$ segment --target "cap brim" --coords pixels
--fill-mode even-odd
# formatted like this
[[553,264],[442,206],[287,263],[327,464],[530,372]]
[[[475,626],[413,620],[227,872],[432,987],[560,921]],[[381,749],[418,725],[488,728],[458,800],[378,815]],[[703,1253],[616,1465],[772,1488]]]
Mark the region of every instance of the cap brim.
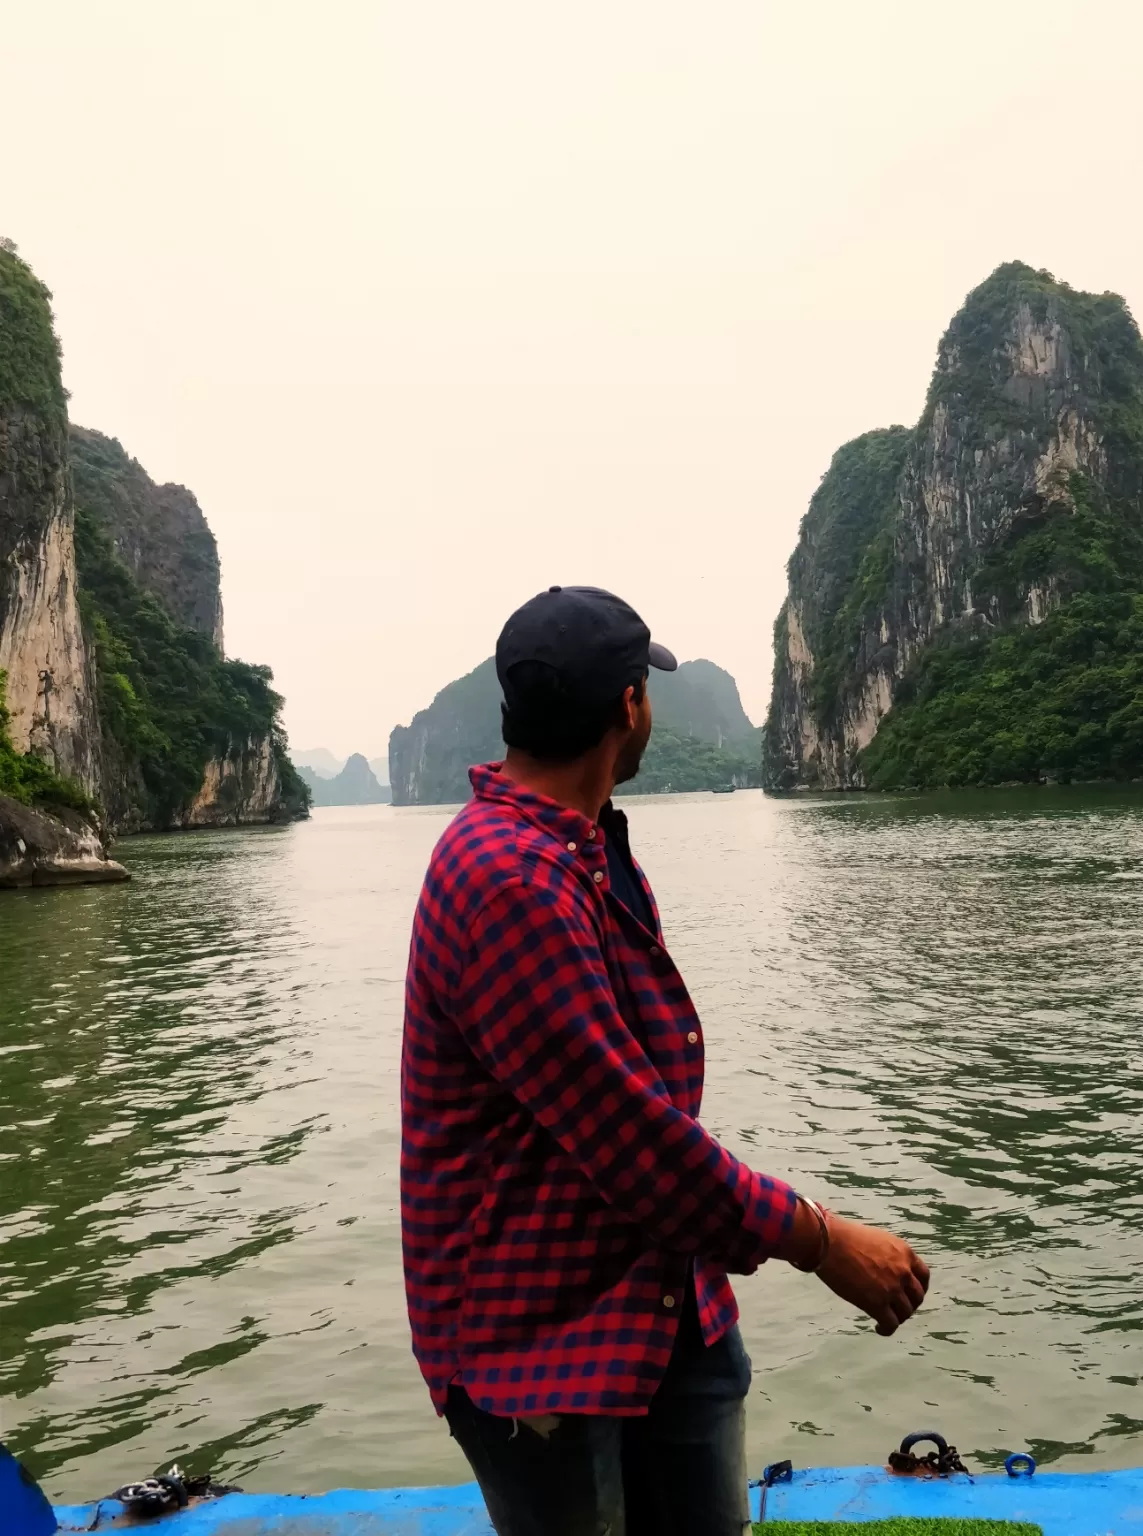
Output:
[[648,659],[650,666],[660,670],[671,672],[677,670],[678,663],[674,655],[662,645],[652,642],[649,646]]

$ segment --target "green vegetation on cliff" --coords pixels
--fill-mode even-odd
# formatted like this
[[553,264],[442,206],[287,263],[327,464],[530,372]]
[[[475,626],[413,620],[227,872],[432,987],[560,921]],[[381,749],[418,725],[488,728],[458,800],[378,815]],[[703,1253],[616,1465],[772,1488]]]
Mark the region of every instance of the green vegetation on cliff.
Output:
[[622,794],[654,793],[667,791],[686,792],[720,789],[732,783],[739,787],[756,786],[760,781],[760,766],[756,753],[751,755],[690,736],[677,734],[669,725],[655,723],[637,778],[619,789]]
[[60,347],[53,328],[50,306],[51,294],[19,256],[9,242],[0,242],[0,345],[0,405],[9,410],[14,406],[43,418],[63,431],[66,427],[66,397],[60,377]]
[[1125,779],[1143,775],[1143,594],[1084,592],[1035,627],[1023,627],[989,638],[965,638],[931,646],[901,683],[894,706],[861,758],[867,782],[872,788],[984,785],[1015,781]]
[[970,450],[995,443],[1001,434],[1037,434],[1042,428],[1045,390],[1036,378],[1014,379],[1010,350],[1014,316],[1025,306],[1036,323],[1057,325],[1074,402],[1105,436],[1110,453],[1143,454],[1137,394],[1139,386],[1140,338],[1138,329],[1123,299],[1115,293],[1085,293],[1019,261],[1002,264],[971,293],[942,339],[938,365],[930,385],[919,430],[926,428],[941,404],[956,418],[960,438]]
[[57,501],[66,464],[66,397],[60,377],[60,347],[53,326],[49,292],[16,252],[10,241],[0,240],[0,630],[3,626],[6,585],[16,579],[14,561],[27,544],[39,539]]
[[49,810],[53,807],[66,807],[90,816],[94,808],[81,787],[55,773],[46,763],[33,755],[18,753],[12,744],[9,733],[10,716],[5,703],[6,673],[0,669],[0,795],[7,795],[21,803]]

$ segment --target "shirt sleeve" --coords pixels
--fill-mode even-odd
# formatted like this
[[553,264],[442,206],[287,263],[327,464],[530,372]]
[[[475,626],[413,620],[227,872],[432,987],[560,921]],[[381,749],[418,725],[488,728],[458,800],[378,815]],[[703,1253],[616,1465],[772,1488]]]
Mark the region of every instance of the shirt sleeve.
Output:
[[567,891],[520,884],[496,892],[481,912],[472,930],[473,945],[458,990],[454,1019],[477,1060],[558,1142],[604,1199],[640,1226],[654,1246],[704,1257],[734,1273],[748,1274],[773,1253],[792,1221],[797,1197],[787,1184],[752,1171],[671,1102],[658,1072],[620,1014],[603,957],[600,936],[586,901]]

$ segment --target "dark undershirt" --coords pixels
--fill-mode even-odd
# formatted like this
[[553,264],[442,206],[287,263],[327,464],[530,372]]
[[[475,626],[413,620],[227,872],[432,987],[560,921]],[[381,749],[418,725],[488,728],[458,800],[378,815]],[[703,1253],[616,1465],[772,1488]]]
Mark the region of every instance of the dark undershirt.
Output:
[[599,824],[605,834],[605,848],[610,890],[620,903],[650,931],[655,933],[655,925],[652,909],[635,869],[631,852],[626,814],[608,802],[600,813]]

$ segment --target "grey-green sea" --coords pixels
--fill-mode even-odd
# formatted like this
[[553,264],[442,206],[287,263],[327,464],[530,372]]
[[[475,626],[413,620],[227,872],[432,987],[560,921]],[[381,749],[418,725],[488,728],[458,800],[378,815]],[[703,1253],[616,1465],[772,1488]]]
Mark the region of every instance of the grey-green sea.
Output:
[[[754,1375],[747,1428],[753,1469],[788,1455],[799,1465],[881,1462],[906,1431],[936,1427],[981,1469],[1020,1447],[1064,1468],[1143,1463],[1143,791],[1060,788],[957,795],[769,800],[758,793],[630,799],[633,844],[658,894],[667,939],[705,1019],[707,1073],[703,1120],[737,1155],[846,1213],[901,1230],[932,1263],[928,1305],[895,1339],[883,1340],[814,1281],[775,1263],[736,1283]],[[297,826],[127,839],[116,850],[134,876],[129,885],[0,894],[0,1429],[56,1499],[92,1498],[175,1461],[258,1491],[462,1481],[467,1469],[432,1409],[410,1352],[400,1263],[398,1078],[404,973],[411,915],[427,859],[451,809],[324,809]]]

